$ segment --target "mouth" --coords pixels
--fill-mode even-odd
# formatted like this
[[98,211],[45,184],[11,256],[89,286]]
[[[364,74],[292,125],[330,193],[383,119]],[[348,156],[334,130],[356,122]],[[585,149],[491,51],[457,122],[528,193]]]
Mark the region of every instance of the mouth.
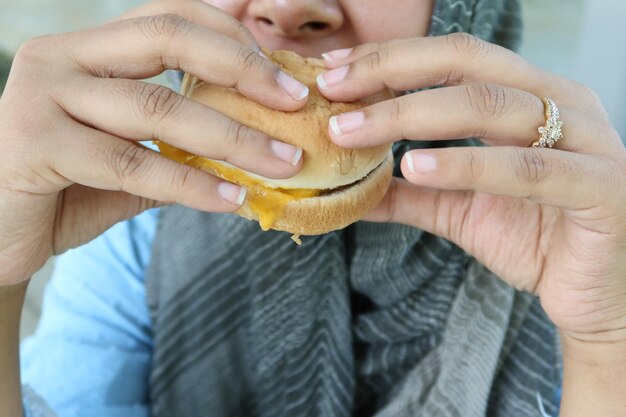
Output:
[[329,39],[313,39],[306,41],[301,41],[285,39],[281,39],[280,41],[270,42],[261,42],[260,44],[261,48],[275,51],[280,50],[285,50],[294,52],[305,58],[321,58],[323,53],[334,50],[352,47],[352,44],[342,43]]

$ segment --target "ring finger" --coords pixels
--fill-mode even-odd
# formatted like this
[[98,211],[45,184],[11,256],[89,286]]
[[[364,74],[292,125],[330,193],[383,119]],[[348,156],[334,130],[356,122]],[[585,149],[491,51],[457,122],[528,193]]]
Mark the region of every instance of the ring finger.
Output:
[[276,140],[265,134],[242,125],[214,110],[186,98],[167,88],[134,80],[114,79],[105,80],[85,75],[68,87],[59,103],[73,118],[110,134],[130,140],[154,139],[163,141],[192,153],[228,162],[248,171],[271,178],[285,178],[294,175],[301,166],[301,150],[293,146]]
[[221,180],[201,170],[180,164],[144,147],[74,122],[66,126],[64,132],[71,133],[61,140],[42,144],[47,160],[56,173],[68,181],[99,189],[121,191],[160,202],[180,204],[200,210],[214,212],[232,212],[241,205],[245,197],[245,189]]
[[[367,147],[402,139],[423,140],[444,140],[477,137],[489,145],[504,146],[528,146],[539,137],[537,128],[546,124],[543,101],[531,93],[513,88],[490,84],[468,84],[464,85],[424,91],[407,95],[373,105],[360,111],[333,116],[329,122],[329,133],[334,142],[344,147]],[[567,139],[559,142],[558,148],[577,152],[589,139],[584,134],[592,121],[573,116],[573,112],[566,108],[561,108],[561,118],[566,121],[563,131]],[[584,132],[576,136],[570,135],[569,132]],[[589,150],[589,144],[584,148]]]

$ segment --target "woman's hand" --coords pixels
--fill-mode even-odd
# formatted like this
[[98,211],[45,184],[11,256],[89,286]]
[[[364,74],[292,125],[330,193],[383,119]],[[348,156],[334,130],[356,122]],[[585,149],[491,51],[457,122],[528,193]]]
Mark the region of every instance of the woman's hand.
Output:
[[[407,180],[395,180],[382,204],[369,216],[369,220],[398,222],[413,225],[452,240],[513,286],[539,295],[546,313],[563,333],[576,339],[596,343],[626,341],[626,151],[597,97],[587,88],[536,68],[512,52],[469,36],[457,34],[445,37],[413,39],[360,46],[352,51],[342,50],[325,55],[330,70],[319,82],[322,93],[333,100],[351,100],[372,94],[386,87],[396,90],[408,90],[437,85],[447,87],[414,93],[371,106],[362,112],[342,115],[331,121],[330,134],[337,144],[348,147],[368,146],[406,138],[414,140],[436,140],[473,137],[481,138],[489,147],[414,150],[403,156],[402,171]],[[545,125],[544,106],[541,97],[551,97],[560,107],[565,136],[554,149],[528,148],[538,137],[537,127]]]
[[212,83],[234,87],[253,100],[273,108],[288,111],[297,110],[305,104],[308,90],[261,56],[259,47],[249,32],[235,19],[213,7],[196,0],[155,0],[102,27],[78,32],[38,38],[26,43],[18,52],[0,106],[0,286],[15,284],[28,278],[51,256],[92,239],[115,223],[161,203],[180,203],[200,210],[221,212],[237,210],[245,194],[237,186],[225,183],[208,174],[171,161],[138,144],[138,140],[159,139],[194,153],[226,161],[250,171],[273,178],[289,177],[299,170],[301,162],[292,163],[297,149],[245,127],[208,108],[193,102],[166,88],[138,81],[170,69],[182,69]]

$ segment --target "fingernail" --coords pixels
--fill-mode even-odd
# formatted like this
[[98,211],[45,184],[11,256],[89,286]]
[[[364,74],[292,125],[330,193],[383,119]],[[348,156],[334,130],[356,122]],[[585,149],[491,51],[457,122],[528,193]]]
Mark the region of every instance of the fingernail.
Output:
[[407,153],[407,163],[410,174],[421,173],[425,173],[434,171],[437,167],[437,160],[435,156],[430,154],[416,153]]
[[297,147],[280,141],[272,140],[271,143],[271,148],[274,154],[280,159],[294,166],[297,165],[302,155],[302,148]]
[[223,199],[230,203],[238,206],[242,205],[245,199],[247,192],[246,188],[227,182],[221,182],[218,186],[218,192]]
[[268,56],[261,50],[257,53],[259,53],[259,55],[265,59],[269,60]]
[[306,86],[284,72],[279,70],[277,77],[277,81],[286,92],[292,97],[296,100],[301,100],[308,96],[310,90]]
[[335,136],[340,136],[347,133],[354,131],[358,129],[363,125],[365,116],[363,112],[357,111],[359,112],[354,112],[346,113],[336,116],[331,116],[329,123],[331,129]]
[[348,71],[349,67],[346,65],[326,72],[318,75],[316,79],[318,86],[321,90],[325,90],[333,86],[338,84],[345,79]]
[[345,49],[340,49],[327,52],[322,54],[323,59],[333,62],[332,61],[343,59],[346,58],[350,55],[353,50],[353,48],[343,48]]

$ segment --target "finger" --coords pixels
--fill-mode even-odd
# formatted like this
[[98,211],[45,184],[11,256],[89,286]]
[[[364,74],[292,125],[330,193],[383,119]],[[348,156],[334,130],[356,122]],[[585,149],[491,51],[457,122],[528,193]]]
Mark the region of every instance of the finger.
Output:
[[192,153],[228,162],[250,172],[271,178],[285,178],[293,176],[301,167],[302,149],[276,140],[267,135],[247,127],[210,108],[184,97],[165,87],[138,81],[117,79],[105,80],[84,76],[79,80],[74,80],[59,100],[59,104],[75,119],[116,136],[131,140],[160,140]]
[[[346,147],[365,147],[394,142],[401,139],[424,140],[446,140],[476,137],[491,145],[512,145],[526,147],[539,138],[538,128],[546,123],[544,103],[538,97],[522,90],[490,84],[469,84],[459,86],[422,91],[379,103],[355,112],[333,116],[329,121],[329,135],[336,144]],[[605,153],[614,146],[610,141],[597,141],[597,135],[605,129],[604,124],[577,114],[567,108],[560,108],[561,118],[564,124],[562,129],[565,139],[556,144],[559,149],[592,153]]]
[[156,0],[142,5],[131,10],[114,19],[114,21],[136,18],[147,16],[153,16],[165,14],[174,14],[198,25],[204,26],[216,32],[222,33],[243,44],[253,50],[259,52],[262,50],[251,33],[242,23],[232,16],[216,7],[210,5],[203,1],[197,0]]
[[168,159],[153,151],[139,145],[78,124],[73,122],[65,131],[69,132],[62,149],[49,149],[50,163],[55,172],[70,181],[98,189],[122,191],[145,198],[168,203],[177,203],[199,210],[215,212],[231,212],[239,208],[245,197],[245,189],[223,181],[205,172],[178,163]]
[[[131,218],[149,209],[168,205],[165,203],[123,192],[98,189],[78,184],[74,184],[64,189],[62,196],[62,207],[58,210],[62,210],[63,216],[59,216],[60,219],[71,219],[63,224],[64,233],[57,234],[67,238],[74,238],[80,236],[86,238],[93,236],[98,236],[118,222]],[[60,253],[77,243],[72,241],[55,241],[55,254]],[[71,213],[67,213],[70,210],[76,210]]]
[[585,209],[602,204],[610,192],[608,186],[613,183],[607,170],[612,164],[607,158],[573,153],[552,149],[507,147],[465,147],[460,148],[432,149],[406,152],[401,164],[402,173],[408,181],[414,184],[432,188],[447,190],[470,190],[495,195],[525,198],[544,204],[569,209]]
[[449,223],[462,218],[456,211],[467,206],[466,202],[471,195],[464,192],[441,190],[416,186],[403,179],[393,178],[385,197],[376,207],[362,219],[366,221],[399,223],[410,225],[451,240],[455,237],[452,232],[455,228]]
[[98,28],[73,34],[68,43],[69,53],[82,69],[102,78],[145,78],[158,74],[167,69],[183,70],[213,84],[235,88],[244,95],[262,104],[279,110],[292,111],[299,109],[306,103],[308,88],[282,71],[270,61],[262,57],[254,50],[222,34],[192,23],[176,15],[158,15],[120,21]]
[[446,36],[408,39],[369,44],[357,47],[345,58],[332,61],[333,70],[320,76],[318,84],[322,93],[327,97],[335,101],[351,101],[372,95],[385,88],[401,91],[410,90],[433,86],[444,86],[472,83],[487,83],[503,85],[527,91],[540,97],[553,96],[562,105],[580,105],[579,101],[585,91],[574,83],[538,68],[510,50],[484,41],[467,34],[454,34]]

